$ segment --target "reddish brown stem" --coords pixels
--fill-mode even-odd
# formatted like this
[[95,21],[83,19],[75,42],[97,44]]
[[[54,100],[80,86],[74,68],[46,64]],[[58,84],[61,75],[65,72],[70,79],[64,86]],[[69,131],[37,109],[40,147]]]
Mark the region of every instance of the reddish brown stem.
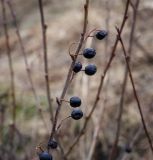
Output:
[[31,75],[31,71],[28,63],[27,56],[23,43],[20,32],[19,27],[17,21],[16,14],[14,10],[13,6],[10,0],[8,0],[6,1],[10,10],[12,17],[13,18],[16,30],[17,37],[21,48],[21,52],[23,56],[26,69],[28,78],[30,83],[33,94],[36,102],[36,106],[40,115],[41,118],[44,124],[45,128],[47,128],[47,126],[44,119],[42,112],[40,108],[40,104],[39,99],[36,93],[36,91],[34,87],[33,82]]
[[[10,86],[11,90],[12,104],[13,108],[12,112],[13,126],[14,127],[15,127],[16,121],[16,102],[15,87],[14,72],[12,58],[10,45],[9,40],[8,28],[7,24],[7,20],[6,13],[5,4],[4,0],[1,0],[2,7],[3,23],[4,30],[5,36],[6,46],[6,50],[8,58],[9,63],[10,77]],[[12,131],[14,132],[14,128]],[[12,137],[13,139],[13,136]]]
[[[66,156],[68,156],[79,141],[80,139],[84,134],[87,127],[89,121],[93,113],[96,108],[100,98],[100,95],[102,91],[103,87],[103,83],[107,72],[110,67],[110,66],[115,55],[115,50],[116,52],[117,45],[119,41],[118,36],[116,36],[116,38],[111,54],[110,58],[105,68],[102,76],[101,77],[100,83],[98,89],[96,96],[96,98],[94,102],[94,104],[89,114],[86,118],[83,126],[81,130],[79,135],[78,136],[74,141],[72,145],[71,145],[66,153]],[[122,33],[125,23],[127,19],[127,13],[129,4],[129,0],[127,2],[127,3],[124,15],[120,29],[120,34]]]
[[[67,77],[65,83],[60,99],[64,99],[66,93],[70,83],[73,72],[73,67],[77,58],[78,55],[82,47],[84,40],[85,32],[86,34],[87,24],[88,12],[89,0],[86,0],[86,2],[84,6],[84,22],[83,29],[80,40],[78,44],[78,46],[76,50],[74,55],[76,56],[74,57],[69,69]],[[54,137],[56,130],[57,122],[59,114],[61,109],[62,103],[62,102],[61,100],[59,104],[58,102],[58,104],[55,115],[53,125],[50,136],[49,140],[50,140]]]
[[148,140],[148,142],[150,146],[150,148],[153,154],[153,148],[152,141],[147,128],[146,125],[145,120],[143,114],[142,108],[139,100],[135,86],[135,85],[132,74],[129,62],[130,57],[128,56],[126,50],[122,39],[120,34],[119,33],[118,27],[117,29],[119,38],[123,51],[125,57],[126,63],[128,69],[130,80],[132,85],[133,91],[138,107],[140,114],[141,119],[145,133]]
[[49,78],[48,65],[48,61],[47,46],[47,36],[46,38],[47,24],[46,26],[45,21],[43,7],[42,0],[38,0],[39,4],[40,15],[41,17],[41,22],[42,34],[43,40],[42,39],[43,43],[44,61],[44,67],[45,73],[46,89],[48,101],[48,104],[51,116],[51,119],[53,123],[53,113],[51,101],[51,95],[50,91]]
[[[121,126],[122,117],[123,109],[124,98],[126,87],[128,74],[128,70],[126,66],[125,71],[124,77],[123,81],[121,95],[119,107],[119,111],[117,121],[117,128],[115,140],[113,145],[111,154],[112,154],[114,155],[111,156],[115,158],[116,156],[115,154],[117,153],[116,150],[117,152],[117,147],[119,139]],[[136,21],[137,10],[139,4],[139,0],[137,0],[136,4],[135,6],[136,10],[133,11],[133,19],[131,29],[129,43],[129,45],[128,52],[130,56],[132,52],[133,41],[134,39],[134,33],[135,29]]]

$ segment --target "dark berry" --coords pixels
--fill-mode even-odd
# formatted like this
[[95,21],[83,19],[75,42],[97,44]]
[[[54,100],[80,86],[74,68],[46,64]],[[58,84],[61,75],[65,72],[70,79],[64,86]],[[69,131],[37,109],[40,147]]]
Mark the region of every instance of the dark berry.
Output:
[[93,64],[89,64],[89,65],[85,67],[85,73],[90,76],[94,75],[96,73],[97,69],[97,67]]
[[76,62],[73,67],[73,71],[76,73],[80,71],[82,68],[82,64],[80,62]]
[[52,156],[47,152],[43,152],[39,154],[39,160],[52,160]]
[[48,143],[48,147],[50,147],[51,149],[55,149],[59,146],[58,145],[57,141],[53,140],[50,140]]
[[131,153],[132,151],[132,147],[131,149],[130,145],[126,145],[125,148],[125,152],[127,153]]
[[96,33],[96,38],[99,40],[101,40],[105,38],[108,34],[108,32],[104,30],[101,30]]
[[87,48],[85,49],[84,49],[83,53],[84,57],[89,59],[93,58],[96,54],[96,50],[92,48]]
[[78,97],[71,97],[70,100],[70,105],[73,107],[79,107],[81,104],[81,99]]
[[78,120],[82,118],[83,116],[83,112],[79,109],[74,109],[71,114],[71,117],[76,120]]

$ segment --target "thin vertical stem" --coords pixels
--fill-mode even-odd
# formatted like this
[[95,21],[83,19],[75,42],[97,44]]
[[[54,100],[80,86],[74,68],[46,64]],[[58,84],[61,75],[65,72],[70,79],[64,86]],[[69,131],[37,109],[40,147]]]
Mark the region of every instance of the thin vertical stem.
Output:
[[28,63],[27,56],[23,43],[20,32],[19,27],[17,21],[16,14],[14,10],[13,6],[10,0],[8,0],[6,1],[10,10],[12,17],[13,18],[16,30],[17,37],[21,48],[21,52],[23,56],[26,69],[28,78],[31,86],[31,89],[35,99],[37,110],[38,108],[38,113],[39,113],[42,120],[44,124],[45,128],[47,128],[47,126],[44,119],[41,108],[40,109],[40,104],[39,99],[36,93],[36,90],[35,90],[31,74],[31,71]]
[[49,140],[51,140],[53,138],[56,131],[56,127],[59,114],[62,106],[62,102],[61,99],[64,99],[66,93],[69,86],[73,71],[73,67],[77,58],[78,55],[81,49],[83,44],[86,31],[87,27],[88,18],[88,14],[89,0],[86,0],[86,2],[84,6],[84,18],[83,31],[82,31],[80,40],[78,44],[78,46],[76,50],[74,55],[76,56],[72,58],[74,59],[73,60],[70,66],[67,77],[65,83],[61,96],[60,95],[60,100],[57,100],[57,104],[58,104],[55,114],[54,120],[51,132]]
[[4,30],[5,36],[6,46],[6,50],[8,58],[9,65],[10,75],[10,83],[11,91],[12,103],[13,109],[12,114],[13,124],[13,128],[15,127],[16,121],[16,102],[15,87],[14,72],[12,58],[11,54],[11,50],[9,40],[8,28],[7,23],[6,11],[5,6],[5,1],[3,0],[1,0],[2,7],[3,23]]
[[47,46],[47,35],[46,37],[47,25],[45,23],[44,13],[43,9],[43,5],[42,0],[38,0],[39,4],[39,8],[40,12],[41,20],[42,36],[43,40],[41,41],[43,41],[43,45],[44,59],[44,66],[45,74],[46,88],[48,103],[49,108],[51,116],[51,119],[53,123],[53,111],[51,101],[51,95],[50,91],[49,78],[48,65],[48,61]]
[[[128,72],[127,66],[126,65],[124,77],[122,85],[121,98],[120,97],[119,111],[117,121],[117,128],[116,135],[112,150],[112,155],[113,153],[112,157],[116,157],[115,156],[119,139],[121,127],[122,116],[123,112],[124,98],[127,82]],[[137,10],[139,4],[139,0],[137,0],[136,4],[135,6],[136,10],[133,11],[133,17],[131,29],[129,43],[129,47],[128,52],[130,56],[132,52],[133,41],[134,39],[134,34],[136,23]]]
[[[129,62],[130,57],[127,54],[123,41],[119,33],[119,31],[118,34],[120,41],[123,51],[125,57],[126,63],[128,69],[129,75],[133,90],[134,96],[136,100],[138,107],[141,119],[145,133],[148,140],[148,142],[150,146],[150,148],[153,154],[153,148],[152,141],[147,128],[146,123],[144,118],[143,113],[139,99],[137,93],[135,86],[135,85],[132,74]],[[116,30],[118,31],[118,29]]]

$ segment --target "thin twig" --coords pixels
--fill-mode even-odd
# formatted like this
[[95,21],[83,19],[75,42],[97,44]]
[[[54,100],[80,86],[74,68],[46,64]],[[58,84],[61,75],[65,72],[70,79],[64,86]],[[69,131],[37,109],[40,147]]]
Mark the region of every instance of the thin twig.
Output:
[[[113,145],[111,155],[112,153],[112,158],[115,157],[116,157],[117,146],[118,144],[120,134],[121,126],[122,117],[123,111],[124,99],[127,82],[128,72],[127,66],[126,65],[125,71],[122,87],[120,102],[119,107],[119,111],[117,120],[117,124],[116,135],[115,140]],[[138,6],[139,4],[139,0],[137,0],[135,7],[137,9],[133,10],[133,19],[131,29],[129,41],[129,45],[128,52],[130,56],[132,52],[133,43],[134,39],[134,34],[136,23],[136,19]]]
[[40,116],[43,122],[46,129],[47,129],[47,127],[46,123],[44,119],[44,117],[42,113],[41,107],[38,96],[37,97],[36,91],[34,87],[32,78],[31,73],[31,71],[28,63],[27,56],[23,43],[20,32],[19,27],[17,21],[16,14],[14,10],[13,6],[10,0],[8,0],[6,1],[10,10],[12,18],[13,18],[16,30],[17,37],[21,48],[21,52],[23,56],[24,61],[27,73],[28,78],[31,86],[31,89],[35,99],[37,109]]
[[9,40],[8,28],[7,23],[6,11],[5,6],[5,1],[3,0],[1,0],[2,7],[3,23],[4,30],[5,36],[6,46],[6,50],[8,58],[9,65],[10,75],[10,86],[11,90],[12,104],[13,109],[12,110],[13,127],[12,134],[12,140],[14,136],[14,129],[16,125],[16,102],[15,87],[14,72],[12,58],[10,45]]
[[2,13],[3,17],[3,23],[5,35],[6,43],[6,48],[9,62],[9,66],[11,79],[11,83],[10,81],[12,100],[13,104],[12,104],[14,109],[13,110],[13,124],[15,125],[16,114],[15,112],[16,108],[16,104],[15,89],[14,74],[13,63],[12,61],[11,50],[9,42],[8,28],[7,24],[7,20],[6,13],[5,4],[4,0],[1,0],[2,6],[3,15]]
[[46,38],[47,25],[45,23],[44,13],[43,9],[43,5],[42,0],[38,0],[39,4],[40,15],[41,17],[41,22],[42,34],[43,40],[42,39],[43,43],[44,61],[44,66],[45,74],[46,88],[48,103],[49,108],[51,116],[51,119],[53,123],[53,111],[51,101],[51,95],[50,91],[49,78],[48,65],[48,61],[47,46],[47,36]]
[[123,52],[125,57],[126,63],[128,70],[130,79],[133,89],[134,96],[136,100],[140,114],[141,119],[145,133],[148,140],[148,142],[150,146],[150,148],[153,154],[153,147],[151,138],[147,129],[147,128],[143,114],[141,106],[137,93],[135,86],[135,85],[132,74],[129,62],[130,57],[129,56],[126,51],[123,41],[120,34],[119,33],[118,27],[117,29],[119,38],[119,39],[122,46]]
[[[137,129],[136,133],[132,136],[132,140],[130,137],[129,146],[133,151],[133,148],[136,143],[139,139],[139,138],[143,132],[144,131],[142,123],[139,125],[139,129]],[[146,115],[148,115],[150,111],[149,106],[146,108],[148,108],[146,113],[145,116],[146,114],[145,118],[147,123],[146,124],[148,127],[149,125],[149,117]],[[121,156],[119,160],[126,160],[128,156],[127,153],[126,155],[124,150],[122,154],[121,155]],[[152,123],[151,121],[150,124]]]
[[78,46],[76,50],[74,55],[76,56],[74,57],[69,69],[67,77],[65,83],[60,99],[60,103],[58,103],[58,104],[55,115],[53,125],[50,136],[49,140],[51,140],[53,138],[56,131],[56,127],[59,114],[62,106],[62,102],[61,99],[64,99],[66,93],[70,83],[69,83],[71,79],[73,71],[73,67],[77,58],[78,55],[82,47],[84,41],[84,37],[86,32],[87,26],[88,12],[89,0],[86,0],[86,2],[84,6],[84,22],[83,29],[80,40],[78,44]]
[[[93,137],[92,140],[89,151],[88,155],[87,160],[92,160],[96,145],[97,140],[100,130],[102,123],[100,122],[102,122],[104,117],[104,113],[107,103],[107,97],[106,99],[107,94],[106,92],[106,97],[105,95],[103,106],[101,106],[99,111],[97,112],[99,112],[99,116],[97,122],[94,126],[95,126],[94,131]],[[108,82],[107,80],[106,90],[108,88],[107,85],[108,87]],[[107,90],[106,91],[107,93]]]
[[[103,84],[106,74],[109,69],[112,62],[115,56],[115,53],[119,40],[117,35],[116,38],[114,45],[112,49],[110,58],[105,68],[102,76],[101,77],[99,86],[97,92],[95,100],[92,108],[89,114],[86,118],[83,126],[78,136],[74,141],[72,145],[71,145],[66,153],[66,156],[68,156],[79,141],[80,139],[84,134],[88,123],[93,113],[96,108],[100,98],[100,94],[101,94],[103,88]],[[127,2],[127,3],[124,15],[120,29],[120,34],[122,33],[125,23],[127,19],[127,13],[129,4],[129,0]]]
[[[106,95],[105,98],[104,103],[103,105],[105,106],[101,107],[100,108],[99,114],[100,113],[98,118],[97,123],[98,124],[94,125],[95,127],[93,136],[89,151],[88,155],[87,160],[92,160],[96,145],[97,141],[97,137],[98,137],[100,131],[101,123],[103,116],[106,104]],[[109,33],[109,29],[110,15],[110,7],[111,1],[108,1],[106,0],[105,4],[106,8],[105,6],[107,14],[105,21],[106,25],[106,29]],[[109,42],[109,37],[107,37],[105,41],[105,52],[106,58],[108,54],[107,55]],[[109,78],[108,78],[106,86],[106,91],[107,89]],[[105,61],[104,59],[105,63],[107,63],[106,59]],[[107,94],[108,93],[104,94],[107,95]]]

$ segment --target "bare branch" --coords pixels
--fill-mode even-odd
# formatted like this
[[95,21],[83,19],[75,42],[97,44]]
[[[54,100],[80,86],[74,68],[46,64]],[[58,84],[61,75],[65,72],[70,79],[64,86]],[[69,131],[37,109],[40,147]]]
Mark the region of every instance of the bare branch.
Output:
[[[77,58],[78,55],[81,49],[83,44],[86,31],[87,28],[88,14],[89,0],[86,0],[86,2],[84,6],[84,22],[83,29],[80,40],[78,44],[78,46],[76,50],[74,56],[75,54],[75,56],[70,66],[67,77],[65,83],[60,99],[60,100],[63,99],[64,99],[66,93],[70,83],[73,72],[73,67]],[[62,105],[62,101],[59,102],[61,103],[59,103],[57,108],[56,111],[54,119],[53,128],[52,126],[51,134],[49,140],[51,140],[53,138],[56,131],[56,127],[58,118]]]
[[41,22],[42,34],[43,40],[42,39],[43,43],[44,61],[44,67],[45,73],[46,89],[48,101],[48,104],[51,116],[51,119],[53,123],[53,113],[51,101],[51,95],[50,90],[49,79],[48,66],[48,62],[47,47],[47,36],[46,38],[47,24],[46,26],[45,21],[43,7],[42,0],[38,0],[39,4],[40,15],[41,17]]
[[117,28],[119,38],[120,40],[120,42],[122,46],[123,52],[125,57],[126,63],[128,70],[131,83],[133,88],[133,92],[137,103],[141,118],[141,119],[145,133],[148,140],[148,142],[150,146],[150,148],[153,154],[153,147],[151,138],[147,129],[147,128],[143,114],[141,107],[141,106],[137,93],[135,86],[135,85],[132,74],[129,62],[129,56],[127,54],[123,41],[119,33],[119,31]]
[[[123,110],[124,97],[127,83],[128,71],[127,67],[126,65],[125,71],[122,87],[120,102],[119,107],[119,111],[117,121],[117,128],[116,135],[112,150],[112,157],[116,157],[115,153],[116,155],[116,152],[118,143],[120,134],[121,125]],[[131,29],[129,43],[129,45],[128,52],[130,56],[132,52],[133,43],[134,39],[134,34],[136,23],[136,19],[138,6],[139,4],[139,0],[137,0],[135,7],[135,10],[133,10],[133,19]]]
[[47,126],[43,116],[42,111],[40,107],[40,104],[39,99],[36,93],[36,90],[35,90],[31,74],[31,72],[28,62],[26,53],[23,43],[20,32],[19,27],[17,21],[16,13],[15,12],[12,4],[10,0],[8,0],[6,1],[10,10],[12,17],[13,18],[16,30],[17,37],[21,48],[21,52],[23,56],[26,69],[28,78],[31,86],[31,89],[35,99],[37,109],[42,121],[43,121],[45,127],[47,130]]
[[[99,86],[97,92],[95,100],[92,108],[89,114],[86,118],[83,126],[81,130],[79,135],[78,136],[74,141],[72,145],[71,145],[66,153],[66,156],[68,156],[71,152],[75,146],[79,141],[80,139],[84,134],[87,127],[87,125],[93,113],[96,108],[100,98],[100,94],[101,94],[103,88],[103,84],[106,74],[109,69],[112,62],[115,56],[115,52],[117,47],[117,45],[119,41],[118,36],[116,36],[116,39],[114,45],[112,49],[110,58],[107,64],[101,77]],[[124,16],[122,22],[120,29],[120,34],[122,33],[125,23],[127,19],[127,13],[129,4],[129,0],[127,2],[127,4],[125,10]]]

